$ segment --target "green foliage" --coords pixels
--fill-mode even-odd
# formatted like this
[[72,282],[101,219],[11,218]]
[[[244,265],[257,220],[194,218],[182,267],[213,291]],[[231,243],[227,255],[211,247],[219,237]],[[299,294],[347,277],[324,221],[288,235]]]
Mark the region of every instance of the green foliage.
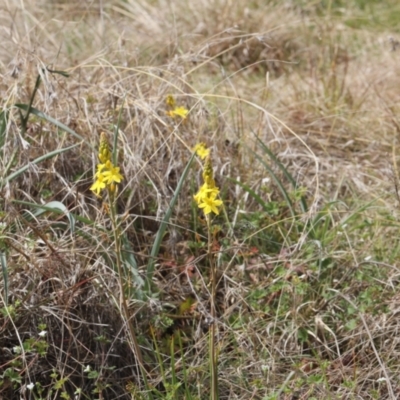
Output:
[[3,147],[5,143],[7,128],[8,121],[9,117],[9,110],[2,110],[0,113],[0,154],[2,157],[3,151]]
[[1,376],[2,379],[10,381],[14,388],[18,387],[22,382],[22,379],[19,373],[13,368],[7,368]]

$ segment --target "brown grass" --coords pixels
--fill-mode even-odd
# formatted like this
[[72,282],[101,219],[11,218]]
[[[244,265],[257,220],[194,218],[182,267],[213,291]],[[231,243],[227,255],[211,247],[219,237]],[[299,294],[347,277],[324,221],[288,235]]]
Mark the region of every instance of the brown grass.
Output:
[[[17,384],[1,377],[0,398],[34,398],[26,385],[40,381],[46,400],[83,390],[80,398],[119,399],[146,398],[135,357],[130,349],[124,320],[118,306],[118,281],[113,263],[113,244],[106,232],[110,225],[101,201],[90,192],[100,131],[111,138],[122,107],[119,142],[124,179],[118,202],[119,214],[124,214],[126,231],[142,276],[160,223],[195,143],[203,141],[211,147],[218,185],[223,189],[228,219],[219,218],[220,233],[215,235],[220,273],[218,305],[220,399],[396,399],[400,394],[398,351],[398,199],[396,194],[399,94],[399,51],[392,51],[388,36],[394,32],[350,28],[343,17],[321,12],[313,2],[287,2],[283,5],[207,0],[191,2],[104,0],[100,2],[31,1],[15,2],[0,1],[0,73],[1,109],[10,110],[0,162],[4,177],[30,163],[28,170],[2,188],[0,245],[7,259],[8,286],[2,280],[0,330],[0,375],[11,367],[21,379]],[[186,368],[192,399],[208,398],[207,317],[209,302],[208,274],[204,262],[204,230],[190,200],[201,179],[197,164],[180,196],[157,263],[155,282],[159,290],[153,299],[129,297],[129,305],[147,366],[150,385],[161,392],[159,398],[188,398],[187,393],[169,397],[156,352],[161,353],[168,380],[174,366],[179,374]],[[305,193],[310,209],[295,223],[277,187],[251,150],[268,158],[256,143],[256,136],[273,151]],[[33,106],[83,136],[80,147],[34,165],[35,158],[80,141],[37,116],[30,117],[24,138],[16,103],[28,104],[39,73],[43,79]],[[80,236],[65,228],[66,217],[47,213],[28,219],[33,209],[16,201],[42,204],[59,200],[73,213],[105,228],[79,221]],[[39,324],[46,324],[48,347],[42,357],[37,350],[19,356],[12,349],[29,339],[39,340]],[[233,178],[278,205],[278,213],[256,218],[262,208]],[[165,98],[170,94],[191,111],[185,121],[168,118]],[[306,224],[322,211],[329,227],[317,237]],[[175,364],[170,365],[171,337],[175,337]],[[272,169],[291,191],[280,169],[271,162]],[[189,297],[195,304],[189,311],[179,312]],[[89,378],[84,369],[87,365],[100,374]],[[49,70],[64,70],[71,75],[67,78]],[[360,13],[353,4],[348,13]],[[184,342],[179,349],[178,332]],[[351,329],[345,325],[354,318]]]

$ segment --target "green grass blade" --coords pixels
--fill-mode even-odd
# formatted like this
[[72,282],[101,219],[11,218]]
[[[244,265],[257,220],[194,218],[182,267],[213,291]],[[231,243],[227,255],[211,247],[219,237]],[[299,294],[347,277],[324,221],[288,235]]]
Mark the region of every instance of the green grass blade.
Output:
[[[30,112],[38,117],[43,119],[53,124],[58,127],[62,130],[68,133],[82,141],[86,144],[94,151],[96,151],[96,149],[92,145],[88,143],[87,139],[86,139],[65,125],[53,118],[45,114],[39,110],[33,107],[30,110]],[[15,106],[19,109],[27,111],[28,110],[28,106],[24,104],[15,104]]]
[[3,110],[0,114],[0,152],[1,152],[5,142],[5,138],[7,126],[9,111],[7,110]]
[[126,269],[129,269],[132,277],[137,286],[135,293],[136,295],[136,299],[143,300],[143,296],[141,290],[144,284],[144,280],[140,275],[138,269],[138,265],[134,255],[133,249],[126,235],[125,234],[121,236],[122,242],[122,258],[124,262]]
[[54,74],[58,74],[67,78],[71,75],[70,74],[64,71],[60,70],[52,70],[48,68],[47,67],[47,71]]
[[145,291],[149,293],[151,288],[155,265],[157,255],[158,255],[162,240],[170,218],[180,192],[185,181],[191,166],[193,160],[195,156],[195,153],[193,153],[182,174],[168,208],[166,213],[161,223],[154,242],[151,252],[150,258],[147,266],[145,287]]
[[0,261],[2,269],[2,274],[4,282],[4,299],[5,305],[7,308],[8,304],[8,275],[7,262],[6,257],[4,252],[0,251]]
[[[86,225],[93,227],[100,230],[102,232],[107,232],[106,228],[91,220],[87,218],[77,215],[73,213],[69,212],[70,216],[76,221],[82,222]],[[46,205],[38,205],[37,203],[33,203],[25,201],[17,200],[12,200],[12,203],[26,206],[34,208],[38,208],[39,207],[45,210],[46,210]],[[49,208],[48,211],[51,211],[58,214],[64,214],[64,211],[61,210],[57,208]],[[26,215],[24,215],[24,218],[29,221],[32,219],[31,213]]]
[[[278,167],[283,173],[284,175],[287,179],[292,185],[295,190],[297,189],[297,184],[295,180],[292,176],[271,150],[263,143],[261,139],[256,136],[256,139],[263,150]],[[300,205],[303,213],[307,212],[308,208],[305,197],[303,195],[300,200]]]
[[32,110],[32,105],[41,81],[41,76],[39,75],[38,74],[35,84],[30,100],[28,105],[25,105],[25,112],[26,110],[25,116],[22,116],[22,114],[20,114],[21,118],[21,134],[23,138],[25,135],[26,130],[29,117],[30,114]]
[[18,170],[14,172],[5,178],[0,184],[0,188],[6,183],[10,182],[11,181],[20,175],[24,172],[33,164],[37,164],[47,159],[51,158],[55,156],[63,153],[76,147],[80,145],[81,144],[75,144],[73,145],[68,147],[55,150],[37,158],[31,162],[31,163],[24,166]]
[[115,127],[114,134],[113,153],[113,164],[116,165],[118,164],[118,154],[117,147],[119,131],[122,115],[123,107],[125,100],[125,96],[122,102],[118,117],[117,124]]
[[292,202],[284,186],[280,180],[275,174],[270,166],[264,161],[263,157],[262,157],[255,152],[253,150],[249,149],[260,162],[269,173],[281,192],[286,202],[293,217],[296,217],[297,214],[295,210]]
[[44,213],[49,212],[55,212],[59,214],[65,214],[67,217],[69,221],[71,232],[74,233],[75,231],[75,220],[74,216],[70,213],[68,209],[62,202],[56,201],[52,201],[44,205],[36,205],[37,209],[34,213],[34,216],[39,216]]
[[265,201],[252,189],[247,185],[243,183],[232,178],[228,178],[229,181],[238,185],[248,193],[264,210],[264,211],[268,212],[269,210]]
[[191,400],[192,398],[189,385],[189,379],[186,362],[181,335],[180,331],[178,329],[177,334],[177,335],[179,346],[181,357],[182,363],[183,377],[185,388],[185,399],[187,400]]
[[170,395],[172,398],[172,394],[174,399],[177,399],[177,394],[179,386],[179,382],[178,382],[176,374],[175,355],[175,350],[174,352],[175,344],[174,335],[171,336],[170,349],[171,370],[171,382],[172,380],[171,388],[172,392]]

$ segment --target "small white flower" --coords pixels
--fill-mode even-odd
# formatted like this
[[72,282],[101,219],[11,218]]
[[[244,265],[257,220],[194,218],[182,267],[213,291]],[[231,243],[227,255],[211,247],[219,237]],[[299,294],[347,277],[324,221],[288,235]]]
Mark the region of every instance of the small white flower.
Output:
[[368,261],[372,259],[372,256],[368,256],[364,258],[364,261]]
[[31,383],[27,385],[27,387],[30,391],[31,390],[35,387],[35,384],[31,382]]
[[378,379],[375,381],[379,383],[381,382],[385,382],[386,380],[387,379],[383,377]]
[[39,336],[43,338],[44,337],[45,337],[47,333],[48,332],[44,330],[40,332],[39,335]]
[[16,354],[21,354],[21,348],[20,346],[16,346],[14,347],[13,348],[13,352]]
[[90,365],[87,365],[85,369],[84,368],[83,372],[90,372],[91,370],[91,369]]
[[261,369],[263,372],[267,372],[269,369],[269,365],[261,365]]

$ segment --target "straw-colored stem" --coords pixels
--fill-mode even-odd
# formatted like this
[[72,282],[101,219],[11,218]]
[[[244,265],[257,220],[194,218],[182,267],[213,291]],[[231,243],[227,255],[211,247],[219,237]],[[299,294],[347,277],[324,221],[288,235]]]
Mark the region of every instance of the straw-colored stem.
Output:
[[212,242],[213,244],[212,236],[211,217],[209,213],[206,217],[207,221],[208,235],[208,254],[210,269],[211,291],[210,307],[211,321],[209,336],[210,342],[210,373],[211,387],[210,400],[218,400],[218,363],[216,349],[216,308],[215,304],[216,294],[216,268],[212,251]]

